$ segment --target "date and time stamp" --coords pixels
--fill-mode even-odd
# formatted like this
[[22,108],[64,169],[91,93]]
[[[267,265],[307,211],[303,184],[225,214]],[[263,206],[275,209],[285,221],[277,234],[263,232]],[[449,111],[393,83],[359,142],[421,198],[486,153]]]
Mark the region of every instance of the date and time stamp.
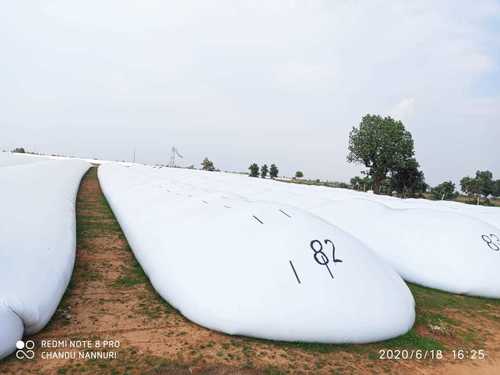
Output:
[[488,352],[483,349],[461,349],[445,350],[401,349],[380,349],[377,353],[377,359],[382,360],[394,361],[407,360],[440,360],[463,361],[471,360],[472,361],[480,361],[488,359]]

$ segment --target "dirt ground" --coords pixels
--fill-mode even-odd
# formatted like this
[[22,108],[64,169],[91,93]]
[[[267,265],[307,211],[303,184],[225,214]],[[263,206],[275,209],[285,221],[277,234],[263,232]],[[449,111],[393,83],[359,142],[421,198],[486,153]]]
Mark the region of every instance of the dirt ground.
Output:
[[[410,333],[398,339],[372,345],[329,345],[273,342],[226,335],[206,329],[188,321],[156,294],[134,257],[121,230],[103,196],[99,186],[95,167],[83,179],[77,202],[77,257],[73,277],[69,288],[50,324],[38,334],[27,339],[35,341],[35,360],[19,359],[14,355],[0,363],[0,374],[266,374],[303,373],[326,374],[393,373],[404,374],[500,374],[500,303],[496,301],[451,295],[411,285],[418,305],[416,326]],[[432,353],[443,352],[444,359],[380,359],[380,350],[426,351]],[[85,359],[78,356],[97,351],[117,358],[108,359]],[[91,341],[93,347],[85,349],[67,348],[77,342]],[[47,358],[51,353],[74,354],[76,358],[59,359]],[[453,359],[453,350],[465,350],[469,358]],[[114,342],[114,348],[95,348],[97,342],[102,345],[105,341]],[[485,350],[485,359],[470,359],[480,353],[472,350]],[[42,347],[42,343],[52,343],[59,340],[55,348]]]

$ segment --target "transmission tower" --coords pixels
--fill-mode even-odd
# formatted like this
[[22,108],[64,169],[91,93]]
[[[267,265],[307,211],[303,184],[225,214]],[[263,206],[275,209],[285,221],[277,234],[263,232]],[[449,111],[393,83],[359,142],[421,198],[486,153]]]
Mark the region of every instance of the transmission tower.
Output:
[[175,162],[176,156],[180,158],[182,158],[184,157],[180,154],[175,146],[173,146],[171,150],[171,156],[170,160],[169,167],[175,167]]

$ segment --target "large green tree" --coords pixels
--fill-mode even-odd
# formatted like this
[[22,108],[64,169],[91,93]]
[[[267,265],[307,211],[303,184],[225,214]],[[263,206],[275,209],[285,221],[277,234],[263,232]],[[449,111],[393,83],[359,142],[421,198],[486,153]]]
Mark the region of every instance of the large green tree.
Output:
[[390,117],[382,117],[378,115],[372,115],[368,114],[363,117],[359,127],[353,127],[350,133],[347,160],[350,162],[363,163],[368,169],[368,175],[373,178],[373,191],[378,194],[380,191],[380,186],[389,172],[393,172],[406,167],[414,155],[414,143],[410,132],[406,130],[402,122],[395,120]]
[[458,194],[455,189],[455,184],[451,181],[444,181],[444,182],[438,185],[431,189],[431,193],[433,198],[437,200],[450,200],[455,198],[459,195]]

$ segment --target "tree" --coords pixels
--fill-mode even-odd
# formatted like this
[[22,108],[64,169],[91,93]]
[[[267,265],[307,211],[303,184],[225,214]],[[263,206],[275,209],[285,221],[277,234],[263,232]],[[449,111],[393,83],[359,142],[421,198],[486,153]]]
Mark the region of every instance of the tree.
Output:
[[437,200],[450,200],[455,198],[458,196],[458,192],[456,192],[455,188],[455,184],[451,181],[444,181],[444,182],[438,185],[431,189],[431,193],[433,198]]
[[362,179],[361,183],[362,185],[362,190],[364,191],[371,190],[373,185],[373,179],[369,176],[364,176]]
[[472,197],[476,196],[477,198],[477,204],[479,204],[480,195],[479,182],[477,179],[466,176],[466,177],[462,178],[460,182],[461,188],[462,191],[468,195]]
[[354,190],[361,190],[362,184],[363,181],[361,177],[358,176],[354,176],[356,177],[351,178],[350,182],[351,186]]
[[276,165],[275,164],[271,164],[269,174],[270,172],[270,177],[273,179],[277,177],[279,173],[279,171]]
[[401,194],[403,198],[407,196],[414,196],[416,192],[422,193],[426,190],[425,177],[423,172],[419,170],[419,163],[414,158],[410,158],[403,166],[398,168],[392,173],[391,180],[391,189],[396,191]]
[[483,171],[476,171],[476,178],[478,181],[479,189],[479,193],[485,197],[487,197],[493,193],[494,191],[494,184],[492,172],[487,170]]
[[268,168],[267,164],[264,164],[261,168],[261,176],[262,178],[266,178],[269,172],[269,168]]
[[368,176],[360,177],[362,176],[354,176],[350,181],[351,185],[354,190],[358,190],[365,191],[370,190],[372,185],[372,179]]
[[467,176],[461,179],[460,183],[461,185],[461,190],[471,197],[476,197],[476,205],[477,203],[479,206],[481,194],[486,198],[495,191],[495,183],[493,180],[493,176],[491,172],[487,170],[485,171],[481,171],[477,170],[474,178]]
[[381,180],[379,193],[383,194],[392,195],[392,190],[393,192],[391,180],[390,178],[385,178],[382,182]]
[[471,185],[472,179],[468,176],[464,177],[460,180],[460,182],[461,189],[464,193],[469,194],[470,194],[471,190]]
[[500,179],[499,179],[495,181],[494,185],[494,189],[493,196],[498,197],[500,197]]
[[258,177],[259,175],[259,167],[256,163],[252,163],[248,169],[250,170],[250,177]]
[[298,178],[302,178],[304,177],[304,173],[302,171],[298,171],[295,173],[295,177]]
[[25,149],[22,147],[18,147],[13,150],[11,151],[14,153],[26,153]]
[[362,119],[359,128],[353,127],[350,133],[347,160],[350,162],[363,163],[368,169],[368,175],[373,178],[373,191],[378,194],[380,191],[380,185],[389,172],[395,171],[399,168],[404,168],[409,159],[413,158],[414,154],[414,143],[410,132],[407,131],[401,121],[397,121],[389,117],[382,118],[381,116],[367,114]]
[[208,171],[214,171],[215,169],[213,162],[211,161],[207,158],[205,158],[201,164],[202,165],[202,169]]

